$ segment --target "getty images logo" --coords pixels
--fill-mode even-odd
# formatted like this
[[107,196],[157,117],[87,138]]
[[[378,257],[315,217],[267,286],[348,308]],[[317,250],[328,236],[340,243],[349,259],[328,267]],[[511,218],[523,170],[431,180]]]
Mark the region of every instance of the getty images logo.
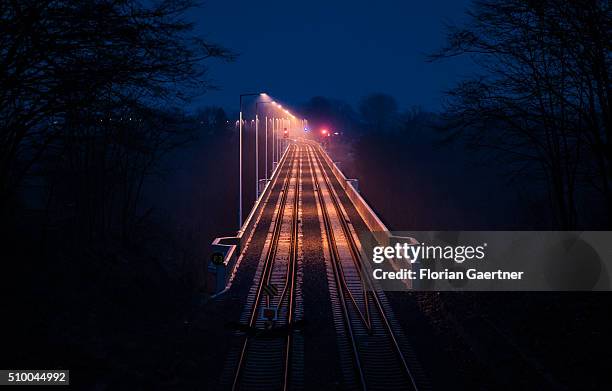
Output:
[[375,246],[373,249],[373,262],[377,264],[381,263],[386,260],[405,260],[414,263],[420,260],[451,260],[457,263],[462,263],[466,260],[482,260],[485,256],[485,251],[487,243],[477,246],[455,246],[427,245],[424,243],[413,244],[407,243],[396,243],[395,246]]

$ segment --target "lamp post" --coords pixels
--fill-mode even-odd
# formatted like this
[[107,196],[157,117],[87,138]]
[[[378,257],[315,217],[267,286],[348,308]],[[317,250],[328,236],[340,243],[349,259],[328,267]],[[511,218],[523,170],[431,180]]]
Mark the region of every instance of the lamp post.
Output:
[[277,144],[274,141],[274,134],[275,136],[274,130],[277,127],[273,124],[276,122],[276,118],[272,117],[272,170],[274,170],[274,162],[276,162],[276,160],[274,160],[276,155],[274,146]]
[[283,119],[281,116],[278,120],[277,129],[277,142],[276,146],[277,162],[280,160],[280,146],[282,142],[281,134],[283,126]]
[[278,118],[274,118],[273,123],[273,140],[274,144],[273,145],[273,162],[277,162],[278,165],[278,157],[279,159],[278,152],[278,134],[279,122],[278,124],[279,119]]
[[242,192],[242,186],[243,180],[242,165],[243,157],[242,159],[243,141],[243,136],[242,132],[243,122],[243,118],[242,103],[243,97],[252,96],[256,96],[263,95],[263,93],[249,93],[245,94],[240,94],[240,103],[239,126],[239,197],[238,220],[239,220],[238,229],[241,229],[242,223],[242,199],[243,201]]
[[[259,104],[272,104],[276,102],[269,100],[266,101],[260,101],[256,102],[256,195],[259,189],[258,185],[259,181],[258,160],[258,142],[257,144],[258,136],[258,125],[257,127],[258,120]],[[266,124],[265,127],[265,179],[268,180],[268,170],[267,166],[268,156],[267,150],[268,142],[267,137],[268,131],[267,114],[265,117]]]
[[265,147],[264,151],[265,161],[265,178],[267,184],[268,176],[268,117],[266,113],[265,118]]
[[258,198],[259,187],[258,158],[258,121],[257,102],[256,104],[255,125],[255,200],[259,199]]
[[[276,144],[274,150],[276,154],[276,159],[277,165],[280,158],[279,150],[279,146],[280,140],[278,136],[279,130],[281,127],[281,122],[280,118],[276,118],[275,122],[276,124],[276,133],[277,134],[273,135],[275,140],[276,140]],[[279,111],[282,110],[282,105],[281,105],[277,103],[275,105]]]
[[282,133],[281,144],[279,147],[279,155],[283,155],[282,154],[286,148],[287,141],[286,143],[285,138],[285,131],[287,128],[287,118],[283,118],[282,121]]
[[[272,123],[273,128],[272,129],[272,138],[273,142],[272,147],[273,148],[272,155],[273,163],[276,162],[278,163],[280,156],[278,152],[279,141],[278,134],[281,125],[280,122],[280,118],[273,118]],[[273,102],[277,109],[282,109],[282,105],[275,102]]]

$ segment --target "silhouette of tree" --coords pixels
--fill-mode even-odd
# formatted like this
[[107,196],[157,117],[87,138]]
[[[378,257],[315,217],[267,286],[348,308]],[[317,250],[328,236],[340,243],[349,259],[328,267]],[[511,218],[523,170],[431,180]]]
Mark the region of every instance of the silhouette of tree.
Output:
[[331,131],[352,132],[359,131],[360,125],[358,117],[351,105],[345,102],[324,97],[318,96],[310,99],[304,106],[302,110],[309,121],[309,125],[317,132],[321,127],[328,127]]
[[195,118],[198,123],[198,127],[209,134],[220,134],[230,129],[229,120],[224,110],[219,107],[205,107],[197,110]]
[[610,74],[612,64],[610,56],[612,18],[608,2],[593,0],[569,2],[558,0],[535,1],[523,0],[497,1],[474,1],[469,13],[470,21],[463,27],[450,27],[448,35],[448,46],[432,56],[431,60],[469,54],[483,70],[481,76],[462,82],[450,92],[446,115],[452,137],[466,137],[473,146],[489,149],[514,176],[528,175],[546,181],[557,224],[563,228],[576,227],[580,185],[587,184],[601,192],[612,218],[612,139],[611,114],[612,110]]
[[396,100],[391,96],[379,93],[369,95],[363,98],[359,106],[359,111],[364,122],[365,131],[374,131],[379,133],[384,132],[393,132],[400,129],[400,118],[398,112],[398,106]]
[[[156,106],[164,107],[210,88],[203,60],[214,57],[232,60],[232,54],[226,49],[191,35],[192,25],[182,19],[182,14],[194,4],[189,0],[166,0],[150,4],[132,0],[56,1],[25,1],[0,2],[0,212],[7,212],[19,186],[38,163],[52,161],[74,169],[87,167],[96,158],[102,170],[110,169],[106,164],[106,159],[127,159],[122,166],[124,178],[151,165],[159,154],[158,148],[165,149],[174,131],[166,128],[152,127],[144,130],[161,111],[150,109]],[[133,209],[134,198],[126,193],[125,198],[126,208]],[[133,156],[132,151],[147,157],[138,163],[130,160]],[[65,154],[60,156],[45,156],[51,153]],[[85,170],[83,176],[96,174]]]

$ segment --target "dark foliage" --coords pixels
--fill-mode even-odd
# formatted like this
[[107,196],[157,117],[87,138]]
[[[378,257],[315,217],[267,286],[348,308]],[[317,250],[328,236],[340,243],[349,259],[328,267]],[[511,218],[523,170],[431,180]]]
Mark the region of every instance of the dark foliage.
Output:
[[385,94],[372,94],[363,98],[359,106],[359,110],[365,131],[372,131],[380,133],[385,132],[397,132],[401,127],[397,103],[393,97]]
[[[3,346],[3,366],[74,368],[77,389],[112,384],[111,388],[131,387],[124,381],[137,382],[149,364],[168,368],[193,305],[194,293],[202,288],[204,261],[214,229],[205,218],[210,212],[200,192],[185,192],[179,197],[164,196],[187,168],[202,187],[215,176],[210,161],[224,158],[219,146],[234,143],[222,109],[205,109],[211,119],[206,123],[175,109],[193,96],[213,87],[207,79],[206,58],[233,59],[231,52],[193,35],[191,24],[183,20],[183,13],[195,4],[189,0],[142,2],[131,0],[57,1],[0,1],[0,233],[3,239],[3,285],[11,299],[6,308],[11,314],[6,323],[13,340]],[[216,207],[214,215],[226,221],[231,207]],[[203,169],[193,157],[206,156]],[[172,342],[159,342],[170,335],[175,337]],[[214,202],[227,193],[214,193]],[[197,214],[186,209],[198,204]]]
[[317,131],[324,127],[333,131],[350,132],[354,132],[359,130],[358,115],[350,105],[341,101],[319,96],[311,98],[303,107],[302,111],[308,120],[312,130]]
[[559,0],[535,1],[515,0],[511,1],[475,1],[469,14],[470,22],[464,27],[452,27],[448,34],[448,45],[431,58],[435,59],[469,54],[483,71],[479,77],[464,81],[450,91],[446,116],[451,137],[462,137],[475,148],[491,151],[496,162],[506,168],[506,175],[529,177],[543,182],[547,188],[556,226],[567,229],[590,221],[578,218],[594,206],[605,213],[603,222],[612,220],[612,87],[610,79],[612,71],[611,46],[612,13],[608,1],[589,0],[568,2]]
[[[210,86],[205,78],[206,70],[201,61],[213,57],[231,59],[231,54],[223,48],[190,35],[192,25],[182,20],[181,14],[193,5],[191,1],[166,0],[149,7],[133,0],[99,1],[45,1],[1,2],[0,7],[0,210],[5,214],[11,209],[24,181],[36,170],[51,193],[58,190],[54,177],[68,177],[72,171],[76,183],[67,186],[80,204],[92,202],[86,198],[95,194],[108,202],[120,200],[114,211],[119,214],[125,235],[127,220],[133,218],[143,176],[150,173],[160,155],[183,139],[180,117],[170,116],[155,107],[167,107],[195,92],[200,93]],[[95,221],[98,228],[104,227],[115,217],[107,205],[96,205],[109,214]],[[85,184],[86,189],[79,189],[86,181],[96,181],[95,186],[106,189],[102,195]],[[80,205],[75,205],[77,215],[84,210]],[[114,183],[104,182],[109,175]],[[93,217],[86,216],[91,224]]]

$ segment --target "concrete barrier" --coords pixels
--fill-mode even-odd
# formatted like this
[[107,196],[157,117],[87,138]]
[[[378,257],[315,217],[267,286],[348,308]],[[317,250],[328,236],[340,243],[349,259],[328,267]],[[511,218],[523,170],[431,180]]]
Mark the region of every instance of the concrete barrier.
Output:
[[223,254],[223,264],[215,264],[209,260],[208,267],[208,272],[206,278],[206,285],[208,289],[208,292],[212,294],[220,292],[226,286],[229,275],[226,271],[235,269],[238,257],[238,249],[239,237],[221,237],[215,239],[212,244],[212,249],[213,253],[219,253]]

